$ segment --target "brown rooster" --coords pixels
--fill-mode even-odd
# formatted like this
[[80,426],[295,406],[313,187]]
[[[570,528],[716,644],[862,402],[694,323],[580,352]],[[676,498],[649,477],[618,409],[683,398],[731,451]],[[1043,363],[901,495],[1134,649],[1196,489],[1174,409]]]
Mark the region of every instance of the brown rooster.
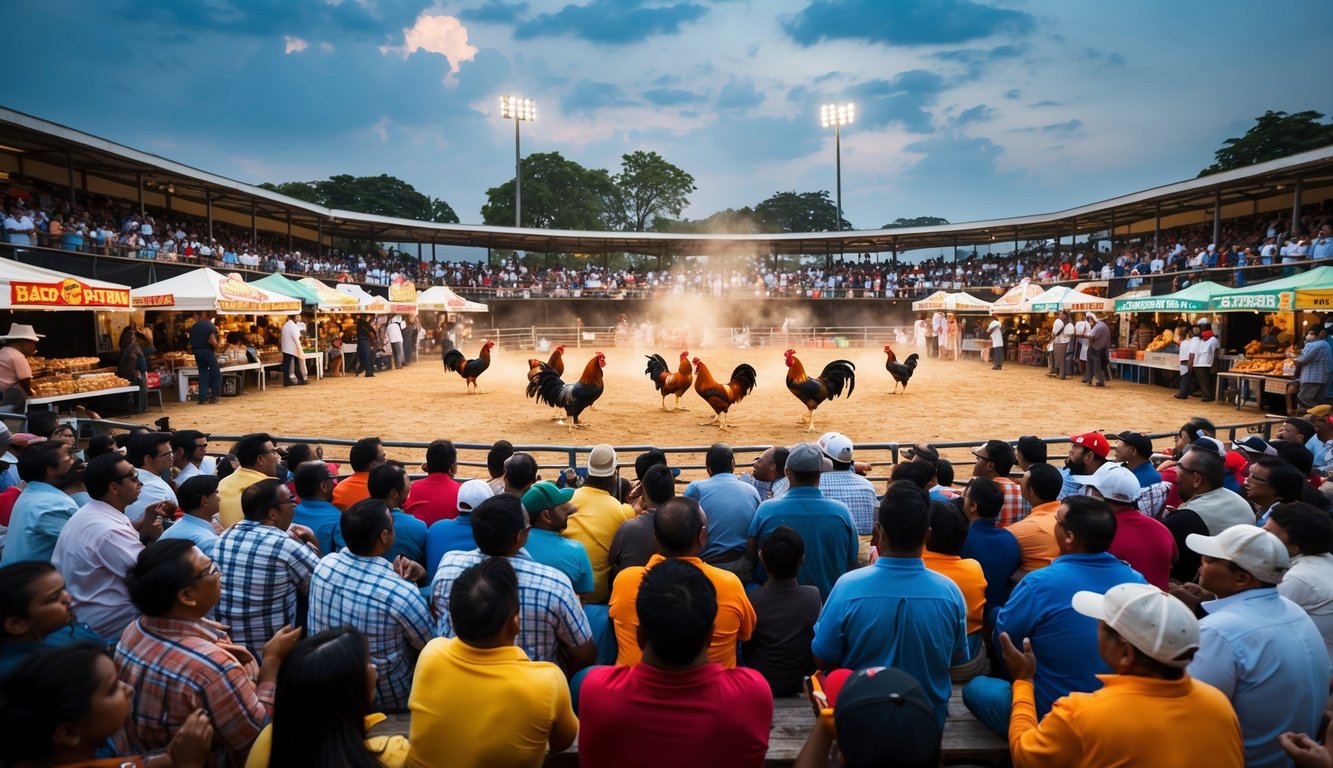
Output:
[[491,348],[496,344],[488,339],[482,346],[478,358],[469,360],[465,358],[462,352],[456,349],[450,349],[443,354],[443,364],[446,369],[457,372],[466,381],[468,393],[484,393],[477,384],[477,378],[488,369],[491,361]]
[[601,352],[597,352],[588,362],[579,380],[571,384],[564,383],[556,372],[548,367],[539,371],[535,380],[526,388],[529,396],[552,407],[563,408],[566,414],[573,421],[568,425],[570,430],[589,426],[579,421],[579,415],[600,397],[604,389],[602,369],[606,363],[606,356]]
[[748,364],[742,363],[735,368],[728,384],[719,384],[697,356],[692,361],[695,371],[694,389],[716,413],[712,420],[701,425],[718,424],[719,429],[730,429],[733,425],[727,423],[727,413],[732,404],[739,402],[756,387],[756,370]]
[[849,398],[854,390],[855,378],[855,365],[847,360],[835,360],[827,364],[819,377],[810,377],[805,373],[802,362],[795,356],[795,349],[788,349],[784,354],[787,367],[786,384],[789,391],[801,401],[808,411],[808,417],[801,420],[803,424],[808,420],[809,425],[807,431],[815,431],[813,415],[816,408],[824,401],[842,395],[844,387]]
[[690,390],[693,379],[693,372],[688,351],[682,351],[680,355],[679,370],[674,373],[670,371],[666,361],[660,354],[647,355],[648,362],[645,373],[653,382],[657,390],[661,393],[662,401],[661,406],[663,411],[672,411],[665,406],[665,398],[670,395],[675,395],[675,411],[689,410],[680,405],[681,397]]

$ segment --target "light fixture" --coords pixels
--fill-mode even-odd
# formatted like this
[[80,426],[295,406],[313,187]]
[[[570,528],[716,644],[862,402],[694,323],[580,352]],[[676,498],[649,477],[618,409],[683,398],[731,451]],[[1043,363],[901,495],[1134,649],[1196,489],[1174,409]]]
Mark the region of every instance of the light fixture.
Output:
[[515,127],[515,228],[519,228],[521,224],[521,192],[520,143],[520,126],[522,121],[536,121],[536,103],[530,99],[514,96],[501,96],[501,115],[503,119],[513,119]]
[[843,213],[841,191],[840,131],[842,125],[849,124],[854,121],[854,104],[849,102],[845,104],[826,104],[821,106],[820,114],[821,126],[825,128],[831,127],[835,129],[836,196],[837,208],[837,230],[842,231]]

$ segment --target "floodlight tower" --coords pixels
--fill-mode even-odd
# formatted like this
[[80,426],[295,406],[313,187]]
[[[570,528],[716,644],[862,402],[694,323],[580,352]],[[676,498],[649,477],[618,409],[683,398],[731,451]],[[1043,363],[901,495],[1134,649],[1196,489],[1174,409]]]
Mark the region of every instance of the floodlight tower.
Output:
[[834,127],[835,131],[836,194],[837,214],[837,230],[842,231],[843,212],[841,196],[841,164],[840,131],[842,125],[853,123],[854,116],[854,104],[849,102],[845,104],[823,104],[820,111],[821,123],[822,128]]
[[522,121],[536,121],[536,105],[532,100],[515,96],[501,96],[501,107],[502,119],[513,119],[515,127],[515,228],[521,227],[521,189],[520,156],[520,127]]

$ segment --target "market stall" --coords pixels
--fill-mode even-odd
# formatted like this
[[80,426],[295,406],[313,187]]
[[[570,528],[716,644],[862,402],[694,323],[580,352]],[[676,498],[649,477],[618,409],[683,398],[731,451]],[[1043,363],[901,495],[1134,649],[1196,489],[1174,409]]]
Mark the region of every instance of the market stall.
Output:
[[485,304],[469,300],[457,295],[453,290],[446,286],[434,286],[418,294],[416,302],[417,311],[429,311],[455,313],[488,313],[489,309]]
[[1012,287],[991,305],[991,311],[995,314],[1023,314],[1032,312],[1032,300],[1041,295],[1044,291],[1041,285],[1030,282],[1029,278],[1024,278],[1020,283]]
[[912,303],[912,309],[916,312],[930,312],[939,311],[960,313],[989,314],[992,309],[992,304],[963,292],[953,293],[938,291],[926,298]]

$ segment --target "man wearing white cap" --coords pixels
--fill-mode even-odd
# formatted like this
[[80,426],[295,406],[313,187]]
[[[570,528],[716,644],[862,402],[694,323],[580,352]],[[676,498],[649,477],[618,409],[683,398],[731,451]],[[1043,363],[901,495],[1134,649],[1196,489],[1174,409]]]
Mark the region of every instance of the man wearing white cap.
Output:
[[0,407],[13,406],[14,411],[21,412],[28,397],[32,396],[31,380],[33,375],[28,359],[36,352],[38,340],[45,336],[36,333],[31,325],[11,323],[9,332],[0,339],[7,342],[0,349]]
[[854,446],[850,438],[839,432],[830,432],[821,437],[818,443],[824,454],[832,463],[832,470],[820,474],[819,489],[826,498],[843,502],[848,507],[859,538],[858,564],[863,565],[869,563],[869,550],[879,502],[874,485],[868,479],[857,473],[853,457]]
[[618,462],[616,453],[610,445],[601,444],[594,447],[589,455],[586,478],[583,485],[577,489],[571,501],[577,511],[568,517],[567,527],[563,535],[580,543],[585,547],[594,572],[594,591],[585,597],[587,602],[596,603],[605,602],[609,595],[610,548],[616,531],[621,524],[636,517],[632,507],[619,501],[612,493],[618,484]]
[[1207,734],[1209,765],[1238,767],[1244,765],[1240,726],[1228,700],[1215,688],[1192,678],[1185,670],[1200,643],[1199,623],[1185,604],[1150,585],[1130,583],[1112,587],[1104,595],[1088,591],[1076,592],[1071,601],[1074,611],[1098,620],[1097,652],[1115,674],[1099,676],[1105,686],[1092,693],[1073,693],[1058,700],[1038,725],[1032,681],[1037,662],[1028,639],[1021,652],[1006,633],[1000,637],[1006,665],[1015,678],[1008,739],[1013,766],[1082,765],[1117,765],[1192,766],[1199,763],[1199,742],[1182,736],[1190,733]]
[[1186,545],[1203,557],[1197,585],[1185,585],[1172,593],[1201,610],[1199,650],[1187,669],[1190,675],[1221,690],[1231,701],[1239,719],[1245,744],[1245,764],[1252,767],[1283,766],[1290,764],[1277,739],[1283,732],[1314,733],[1320,722],[1327,697],[1330,666],[1323,640],[1310,617],[1299,606],[1280,596],[1276,587],[1290,566],[1287,548],[1277,536],[1257,526],[1242,524],[1227,529],[1216,536],[1188,535]]

